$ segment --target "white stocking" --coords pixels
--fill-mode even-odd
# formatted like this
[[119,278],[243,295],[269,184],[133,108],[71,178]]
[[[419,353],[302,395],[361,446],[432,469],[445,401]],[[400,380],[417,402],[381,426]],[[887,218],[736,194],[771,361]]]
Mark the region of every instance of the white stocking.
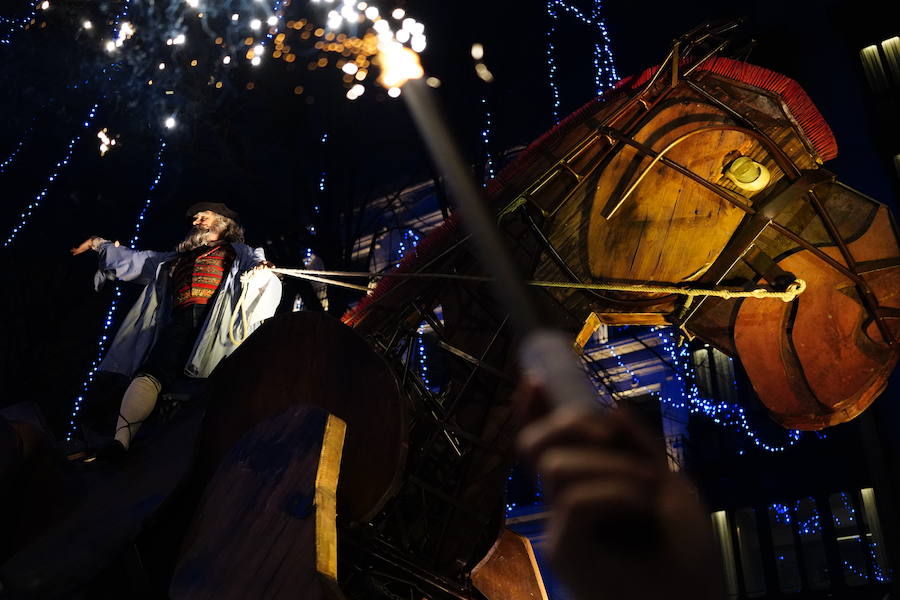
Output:
[[141,424],[151,413],[155,407],[158,395],[161,389],[161,385],[154,377],[147,375],[140,375],[132,380],[123,397],[120,409],[114,437],[127,449]]

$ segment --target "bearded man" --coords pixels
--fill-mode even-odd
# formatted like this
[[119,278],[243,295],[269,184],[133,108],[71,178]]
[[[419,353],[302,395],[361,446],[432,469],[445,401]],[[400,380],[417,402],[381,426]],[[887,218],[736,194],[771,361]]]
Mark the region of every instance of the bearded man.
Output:
[[144,283],[144,290],[125,318],[99,368],[133,377],[123,397],[112,445],[106,451],[114,453],[128,449],[140,425],[153,411],[160,393],[170,388],[180,375],[205,379],[221,359],[237,348],[230,330],[248,332],[274,313],[281,296],[281,282],[270,272],[260,272],[248,280],[243,312],[237,304],[241,296],[241,276],[244,272],[269,266],[261,248],[253,249],[244,244],[244,232],[238,221],[238,214],[222,203],[203,202],[191,205],[186,214],[194,226],[174,252],[137,251],[94,235],[70,251],[74,256],[90,250],[98,251],[100,266],[95,278],[95,288],[99,290],[107,279]]

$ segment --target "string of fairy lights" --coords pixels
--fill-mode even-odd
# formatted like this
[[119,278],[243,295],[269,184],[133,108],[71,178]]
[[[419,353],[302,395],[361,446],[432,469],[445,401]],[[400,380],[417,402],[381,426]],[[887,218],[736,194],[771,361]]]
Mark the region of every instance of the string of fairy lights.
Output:
[[593,51],[595,91],[598,95],[615,84],[619,79],[610,45],[610,36],[602,15],[602,0],[594,0],[590,16],[586,15],[580,8],[563,0],[548,0],[546,4],[546,13],[549,18],[549,25],[546,34],[547,41],[546,58],[549,86],[551,91],[552,115],[555,123],[560,117],[561,98],[557,77],[558,72],[555,41],[558,24],[563,13],[583,24],[595,28],[599,33],[601,41],[595,43]]
[[593,57],[594,61],[594,71],[595,93],[599,95],[616,84],[620,78],[616,70],[610,45],[610,37],[604,21],[601,15],[601,0],[595,0],[592,9],[591,20],[598,30],[603,41],[594,43]]
[[50,6],[49,0],[34,0],[30,4],[28,9],[25,14],[19,17],[6,17],[0,16],[0,44],[6,45],[10,45],[14,36],[18,33],[22,32],[35,22],[36,16],[39,10],[47,10]]
[[[32,215],[40,206],[48,194],[51,186],[59,177],[62,171],[69,163],[84,131],[79,131],[70,139],[63,156],[51,169],[44,186],[25,207],[20,214],[18,224],[13,227],[3,243],[4,248],[9,247],[27,225]],[[35,24],[38,10],[45,11],[50,9],[50,0],[42,0],[32,4],[29,16],[14,19],[2,18],[2,23],[7,25],[14,24],[19,31]],[[30,131],[19,140],[13,153],[0,164],[0,175],[4,172],[13,162],[26,141]],[[82,129],[88,129],[94,121],[100,106],[98,101],[92,105],[82,124]],[[116,26],[126,16],[130,6],[130,0],[124,0],[120,11],[114,16],[113,21]],[[103,140],[106,129],[97,132],[101,140],[101,157],[105,152]],[[105,139],[115,145],[115,140]],[[79,84],[73,87],[78,88]]]
[[[787,441],[781,444],[766,442],[757,430],[751,425],[745,410],[742,406],[722,400],[703,397],[699,387],[686,375],[692,371],[688,362],[690,354],[685,346],[679,347],[670,330],[665,328],[653,327],[650,331],[656,333],[659,339],[659,345],[668,358],[666,362],[674,368],[673,376],[681,395],[675,397],[656,391],[650,393],[662,403],[677,409],[686,409],[691,414],[703,415],[714,423],[742,434],[752,442],[754,446],[770,453],[784,452],[790,447],[796,445],[801,438],[801,432],[797,430],[786,431]],[[628,375],[634,387],[642,387],[641,379],[607,341],[604,346],[614,359],[621,370]],[[736,382],[732,381],[732,385],[736,387]],[[598,393],[604,391],[598,387]]]
[[481,100],[484,116],[483,126],[481,132],[481,139],[484,155],[484,179],[486,184],[496,176],[495,168],[490,146],[490,139],[492,132],[492,114],[486,98],[482,96]]
[[[851,523],[855,534],[847,536],[839,536],[838,541],[844,543],[854,543],[862,547],[863,552],[868,555],[868,561],[871,568],[871,575],[846,558],[842,552],[841,563],[845,576],[849,575],[861,582],[873,579],[881,584],[891,580],[890,570],[883,567],[877,556],[878,543],[873,539],[868,539],[870,533],[864,530],[865,526],[862,520],[857,518],[855,509],[846,492],[840,492],[838,496],[841,502],[843,510],[847,513],[849,523],[842,523],[836,511],[831,510],[834,527],[848,527]],[[801,539],[801,543],[806,539],[820,539],[824,532],[820,514],[812,497],[796,500],[791,504],[773,503],[768,506],[769,513],[776,524],[789,528],[794,527]],[[776,557],[779,562],[788,562],[788,557],[783,553],[779,553]],[[863,553],[854,553],[861,557]]]
[[[107,349],[122,293],[121,285],[117,283],[113,291],[113,297],[107,309],[97,344],[97,350],[83,381],[79,393],[74,400],[65,437],[66,441],[71,441],[77,429],[77,417],[81,410],[86,397],[94,380]],[[147,215],[164,172],[165,164],[163,158],[167,143],[161,139],[156,156],[156,170],[147,191],[146,198],[136,218],[132,235],[128,244],[132,248],[136,247],[140,239],[143,224]]]
[[[429,376],[429,362],[425,345],[425,336],[427,332],[427,324],[424,320],[417,327],[414,343],[412,360],[416,360],[418,375],[426,389],[432,390],[432,385]],[[408,228],[403,231],[398,242],[396,258],[392,261],[396,268],[404,259],[408,253],[415,250],[421,240],[420,234],[413,229]]]
[[11,153],[0,163],[0,174],[4,174],[9,166],[13,164],[20,151],[26,142],[26,138],[24,137],[18,141],[15,147]]
[[[4,248],[9,247],[19,234],[27,225],[32,215],[39,207],[48,194],[51,186],[58,178],[63,170],[69,163],[75,148],[81,138],[83,131],[79,131],[70,139],[63,156],[52,168],[44,186],[23,209],[19,216],[19,223],[12,227],[3,244]],[[94,103],[82,123],[82,130],[90,127],[96,116],[99,104]]]

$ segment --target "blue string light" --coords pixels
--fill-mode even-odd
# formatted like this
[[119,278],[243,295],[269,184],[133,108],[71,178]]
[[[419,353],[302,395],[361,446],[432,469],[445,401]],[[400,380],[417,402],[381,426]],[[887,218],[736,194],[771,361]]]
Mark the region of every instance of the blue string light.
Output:
[[[842,503],[843,508],[847,513],[849,522],[854,522],[856,514],[855,509],[851,503],[849,498],[845,492],[841,492],[839,497]],[[837,516],[835,514],[834,519],[835,523],[838,527],[842,525]]]
[[[102,359],[105,354],[122,292],[121,286],[117,283],[114,288],[113,298],[107,310],[97,345],[97,352],[82,383],[79,395],[75,398],[65,439],[71,441],[76,429],[76,419],[82,407],[84,400],[97,373]],[[161,139],[156,158],[157,167],[153,178],[148,188],[147,197],[139,213],[135,223],[133,234],[129,241],[129,246],[135,248],[139,241],[143,222],[153,199],[156,190],[161,180],[165,166],[163,154],[167,144]]]
[[773,514],[776,523],[787,526],[790,526],[792,519],[790,507],[788,505],[779,503],[773,503],[769,507]]
[[19,140],[14,150],[10,154],[7,158],[0,162],[0,174],[5,173],[7,168],[13,163],[19,152],[26,142],[27,138],[27,133],[26,136]]
[[[34,211],[38,209],[42,201],[47,195],[50,187],[58,177],[63,167],[68,165],[76,145],[81,138],[82,132],[78,132],[69,142],[64,155],[62,159],[56,163],[47,179],[47,182],[43,189],[38,193],[19,215],[20,221],[11,231],[4,242],[3,246],[8,248],[15,239],[20,231],[24,229],[28,222]],[[98,104],[94,104],[91,108],[83,124],[83,128],[86,129],[90,126],[94,119],[98,108]]]
[[484,149],[485,161],[484,173],[485,177],[485,183],[495,177],[495,171],[492,154],[490,148],[490,138],[492,131],[492,115],[486,98],[482,97],[481,102],[484,112],[484,125],[481,132],[482,144]]
[[[325,192],[326,188],[327,173],[324,167],[320,173],[318,188],[319,192]],[[320,144],[324,145],[327,144],[328,138],[328,133],[324,132],[320,139]],[[317,213],[318,206],[313,207]],[[323,151],[323,157],[324,155],[324,149]]]
[[[801,436],[801,431],[791,430],[787,432],[787,443],[782,445],[772,444],[762,440],[760,436],[751,426],[744,410],[741,406],[723,401],[703,398],[696,384],[690,383],[686,375],[690,370],[687,362],[688,353],[686,347],[678,348],[675,342],[665,329],[653,327],[651,331],[657,332],[663,349],[668,355],[673,368],[675,381],[680,383],[681,396],[677,398],[666,396],[658,392],[651,392],[660,402],[675,408],[686,409],[692,414],[701,414],[716,424],[742,433],[757,447],[768,452],[783,452],[798,442]],[[605,347],[615,359],[618,365],[631,379],[632,387],[641,387],[641,381],[616,352],[610,344],[606,342]],[[599,388],[599,383],[595,379],[595,384]]]
[[[266,34],[267,41],[271,41],[278,32],[280,22],[283,16],[283,0],[276,0],[273,5],[272,9],[273,15],[277,20],[274,26],[272,26]],[[265,46],[265,40],[261,43]]]
[[121,9],[112,20],[113,27],[116,31],[117,36],[121,34],[120,25],[123,19],[127,17],[130,10],[131,0],[123,0],[122,4]]
[[[418,374],[426,388],[432,389],[428,374],[428,360],[424,340],[426,322],[422,321],[417,328],[417,334],[415,342],[415,359],[418,363]],[[407,252],[416,248],[421,238],[419,234],[412,229],[406,229],[403,234],[399,242],[398,254],[395,264],[399,267],[400,262],[403,260]]]
[[550,24],[547,31],[547,51],[546,49],[548,72],[548,79],[551,92],[552,110],[553,122],[559,121],[560,97],[559,90],[556,80],[557,67],[555,57],[555,53],[554,36],[558,22],[558,14],[556,10],[557,3],[556,0],[549,0],[546,6],[547,12],[550,19]]
[[135,248],[138,244],[144,219],[153,199],[153,195],[162,177],[163,171],[165,165],[163,161],[163,153],[166,147],[166,142],[160,139],[160,145],[156,157],[157,169],[153,179],[148,188],[148,194],[135,223],[134,232],[129,242],[129,247]]
[[601,15],[602,0],[595,0],[592,10],[591,19],[600,32],[602,41],[594,44],[595,89],[597,96],[620,80],[616,70],[610,46],[610,36]]
[[[808,519],[800,519],[798,515],[801,507],[801,500],[796,500],[792,506],[780,503],[771,504],[769,508],[776,523],[787,526],[791,525],[792,521],[796,522],[799,535],[805,537],[820,535],[822,531],[820,517],[813,498],[809,498],[811,512]],[[854,540],[858,544],[866,544],[871,561],[874,579],[881,583],[890,581],[890,573],[884,571],[879,563],[876,552],[877,542],[866,540],[864,535],[857,535]],[[852,576],[867,581],[871,579],[869,575],[847,560],[841,560],[845,576]],[[854,521],[856,512],[846,493],[841,492],[840,497],[843,507],[847,512],[849,521]],[[842,527],[841,521],[832,510],[832,517],[836,527]],[[783,556],[778,558],[783,561]]]
[[31,4],[26,15],[21,17],[6,17],[0,16],[0,27],[2,27],[2,33],[0,33],[0,44],[9,45],[16,34],[22,31],[35,21],[37,12],[40,8],[44,6],[43,0],[34,0]]
[[798,532],[801,537],[806,537],[819,535],[823,532],[820,517],[814,503],[814,499],[810,497],[808,506],[811,510],[809,517],[805,519],[801,519],[799,515],[802,500],[797,500],[791,505],[780,503],[774,503],[769,506],[776,523],[786,526],[791,526],[792,522],[796,523]]
[[586,25],[596,28],[603,40],[594,44],[593,58],[595,71],[594,78],[595,88],[598,95],[616,83],[619,78],[616,71],[610,44],[610,37],[604,21],[600,15],[602,4],[601,0],[594,0],[591,16],[587,16],[578,8],[562,0],[547,0],[546,9],[550,21],[547,31],[547,48],[546,52],[548,71],[552,100],[552,113],[554,122],[559,120],[560,98],[559,87],[556,80],[557,66],[555,55],[556,48],[554,42],[561,11],[576,19]]
[[[864,539],[864,535],[860,535],[856,537],[857,544],[865,544],[873,567],[873,571],[872,575],[877,582],[883,583],[891,580],[891,574],[890,569],[884,570],[880,564],[877,555],[877,541]],[[851,524],[857,520],[856,514],[856,510],[849,497],[845,492],[841,492],[839,496],[842,506],[848,516],[848,520]],[[868,574],[860,570],[847,560],[842,560],[845,575],[851,575],[866,580],[870,579]],[[833,520],[836,527],[841,527],[844,525],[840,520],[837,514],[833,513]]]
[[809,517],[805,519],[800,519],[799,514],[801,507],[801,501],[797,500],[794,505],[794,512],[797,519],[798,531],[801,536],[813,536],[821,534],[822,528],[820,516],[812,498],[808,498],[809,503],[807,505],[811,511]]
[[426,388],[432,388],[428,375],[428,361],[424,344],[424,336],[426,323],[424,322],[419,325],[417,332],[417,337],[416,342],[418,363],[419,367],[419,375]]

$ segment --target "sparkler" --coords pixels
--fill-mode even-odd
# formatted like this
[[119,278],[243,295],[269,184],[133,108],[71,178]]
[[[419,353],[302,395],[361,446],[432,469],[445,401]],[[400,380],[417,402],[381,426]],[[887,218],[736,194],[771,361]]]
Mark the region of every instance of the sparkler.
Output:
[[598,410],[599,404],[587,378],[576,362],[571,350],[571,341],[561,332],[542,329],[511,258],[503,244],[485,207],[479,190],[457,148],[446,124],[422,78],[424,73],[416,53],[387,41],[382,44],[379,60],[383,71],[378,81],[385,86],[403,87],[407,106],[439,170],[443,173],[448,187],[457,204],[476,247],[476,254],[487,272],[494,275],[494,293],[509,312],[513,323],[525,337],[519,347],[519,357],[524,371],[545,384],[548,394],[557,407],[567,406],[590,411]]

